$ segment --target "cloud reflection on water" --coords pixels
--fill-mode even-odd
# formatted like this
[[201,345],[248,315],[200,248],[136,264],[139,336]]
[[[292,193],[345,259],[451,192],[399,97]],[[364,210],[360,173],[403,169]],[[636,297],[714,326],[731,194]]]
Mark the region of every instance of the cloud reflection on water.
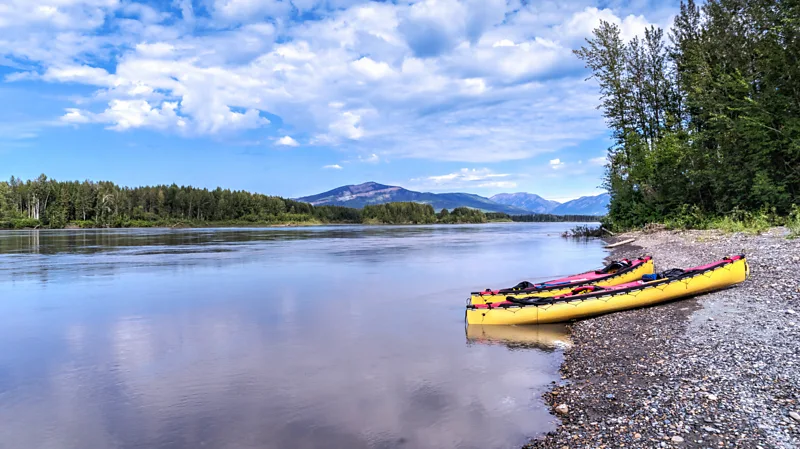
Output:
[[[435,247],[425,232],[404,240],[407,250],[396,259],[382,253],[380,246],[394,246],[383,237],[308,240],[306,246],[287,243],[235,250],[236,259],[187,265],[194,255],[169,255],[166,268],[141,269],[114,255],[63,253],[76,259],[77,272],[65,269],[45,282],[0,283],[0,311],[10,321],[0,332],[0,448],[250,448],[474,448],[511,447],[554,426],[539,397],[556,372],[560,357],[557,351],[465,342],[463,322],[464,286],[480,272],[488,282],[500,282],[501,277],[531,272],[529,254],[560,244],[559,260],[548,261],[548,269],[586,257],[587,247],[574,247],[572,241],[548,241],[542,234],[518,235],[510,246],[502,233],[494,238],[468,231],[475,244],[461,243],[465,235],[454,233],[455,243],[441,235]],[[81,277],[94,263],[114,271],[114,276]],[[344,245],[362,252],[377,244],[367,263],[359,252],[343,256]],[[491,331],[469,336],[472,341],[492,341]],[[540,341],[554,332],[528,332]],[[595,259],[586,263],[597,263],[602,250],[592,248]]]

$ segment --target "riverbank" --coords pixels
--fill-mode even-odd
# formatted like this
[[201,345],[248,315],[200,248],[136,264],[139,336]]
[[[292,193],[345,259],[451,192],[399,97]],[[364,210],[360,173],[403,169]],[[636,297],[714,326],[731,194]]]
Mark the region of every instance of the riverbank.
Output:
[[557,430],[530,444],[527,448],[645,448],[676,447],[707,448],[800,448],[800,275],[800,240],[786,240],[786,230],[778,227],[762,235],[724,234],[717,231],[663,231],[617,235],[613,241],[636,238],[635,244],[615,248],[612,259],[648,254],[654,256],[657,270],[698,265],[730,254],[745,253],[751,266],[751,276],[745,283],[730,289],[649,308],[625,311],[572,324],[573,347],[566,352],[561,370],[564,381],[544,396],[562,422]]

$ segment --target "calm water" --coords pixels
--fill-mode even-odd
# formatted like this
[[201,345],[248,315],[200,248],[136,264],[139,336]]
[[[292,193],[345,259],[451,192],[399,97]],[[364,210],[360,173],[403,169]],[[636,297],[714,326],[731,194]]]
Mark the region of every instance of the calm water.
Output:
[[554,426],[539,396],[556,377],[561,355],[556,348],[567,339],[563,327],[485,329],[464,327],[463,310],[469,291],[562,275],[597,267],[605,254],[598,242],[574,242],[557,237],[569,224],[519,224],[442,227],[338,227],[293,229],[156,230],[0,232],[0,449],[214,448],[435,448],[513,448]]

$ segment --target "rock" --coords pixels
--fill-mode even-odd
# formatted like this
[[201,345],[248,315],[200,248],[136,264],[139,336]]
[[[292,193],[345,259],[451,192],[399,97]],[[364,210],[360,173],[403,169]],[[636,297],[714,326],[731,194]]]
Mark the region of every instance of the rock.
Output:
[[800,285],[795,274],[800,260],[800,239],[787,240],[782,232],[753,236],[746,234],[727,235],[713,231],[661,231],[637,235],[641,248],[617,250],[613,255],[617,259],[647,253],[655,256],[661,267],[695,266],[728,254],[747,252],[752,269],[749,279],[739,286],[681,301],[602,316],[572,324],[574,346],[564,354],[563,379],[558,394],[547,398],[553,406],[567,403],[572,410],[555,433],[532,443],[528,449],[585,448],[671,448],[695,447],[699,449],[797,447],[800,424],[800,398],[797,394],[800,376]]
[[568,415],[569,411],[568,405],[564,404],[559,404],[555,409],[556,413],[560,415],[564,416]]

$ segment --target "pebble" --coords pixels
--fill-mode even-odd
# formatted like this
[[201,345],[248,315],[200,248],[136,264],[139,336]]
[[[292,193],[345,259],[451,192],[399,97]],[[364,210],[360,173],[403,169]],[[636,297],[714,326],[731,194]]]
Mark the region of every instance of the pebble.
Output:
[[783,449],[800,448],[800,329],[797,317],[800,313],[800,286],[789,274],[800,271],[800,239],[786,240],[781,229],[762,235],[727,235],[711,231],[662,231],[632,234],[640,247],[620,247],[610,255],[614,258],[636,257],[644,254],[653,255],[657,270],[698,265],[732,254],[746,253],[752,271],[748,280],[736,287],[667,304],[605,315],[571,324],[573,346],[565,352],[557,394],[545,396],[563,423],[554,431],[526,446],[532,449],[591,448],[634,448],[681,446],[701,448]]

